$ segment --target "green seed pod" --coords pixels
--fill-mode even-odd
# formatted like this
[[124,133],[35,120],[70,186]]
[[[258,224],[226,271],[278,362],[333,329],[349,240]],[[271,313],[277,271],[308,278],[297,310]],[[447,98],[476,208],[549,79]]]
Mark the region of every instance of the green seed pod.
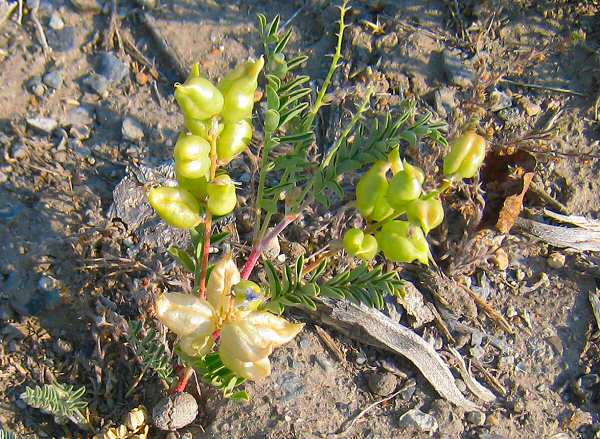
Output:
[[429,247],[423,231],[417,226],[413,225],[406,221],[392,221],[385,224],[382,228],[376,235],[376,239],[379,246],[387,259],[396,262],[404,262],[409,263],[417,260],[428,266]]
[[351,228],[345,234],[343,240],[344,247],[348,253],[367,262],[373,259],[376,255],[378,251],[378,245],[374,236],[365,233],[361,230],[355,228]]
[[200,211],[200,205],[197,199],[185,189],[178,187],[161,187],[150,190],[148,198],[150,204],[163,220],[174,227],[185,229],[193,228],[201,222]]
[[390,163],[392,172],[394,175],[403,170],[404,168],[401,157],[400,158],[399,148],[397,147],[393,149],[392,149],[388,155],[388,162]]
[[223,174],[216,177],[212,182],[208,183],[207,190],[208,195],[207,204],[208,211],[213,215],[222,216],[228,214],[235,208],[237,201],[235,187],[230,177],[225,174]]
[[176,168],[175,172],[176,176],[179,186],[191,193],[198,201],[202,202],[206,199],[207,193],[207,189],[208,181],[206,177],[202,177],[194,179],[187,178],[179,174]]
[[241,120],[236,122],[227,122],[217,140],[217,154],[220,161],[225,164],[229,163],[232,159],[244,151],[247,147],[252,137],[252,126],[247,120]]
[[245,119],[251,119],[254,102],[254,95],[258,85],[258,76],[264,65],[264,60],[262,57],[253,62],[247,62],[236,68],[223,78],[219,84],[219,89],[223,95],[224,99],[224,104],[222,114],[222,118],[226,121],[233,122]]
[[483,163],[485,157],[486,143],[485,139],[477,134],[473,131],[468,131],[456,139],[452,142],[450,150],[444,159],[443,166],[443,171],[446,176],[453,177],[461,179],[474,177]]
[[393,210],[388,204],[385,195],[388,190],[388,182],[385,174],[389,169],[390,165],[382,160],[374,163],[367,173],[361,177],[356,188],[356,204],[363,217],[376,220],[380,220],[391,214]]
[[265,296],[259,285],[249,280],[242,280],[237,284],[235,285],[233,289],[236,307],[241,310],[248,311],[255,311],[263,303]]
[[187,79],[184,84],[175,84],[175,97],[185,117],[193,119],[204,120],[209,118],[221,112],[224,102],[222,93],[207,79],[200,77],[198,64],[195,64],[190,75]]
[[185,134],[180,136],[175,146],[174,153],[175,166],[177,174],[187,178],[195,179],[202,177],[208,177],[210,170],[210,160],[209,156],[211,147],[208,141],[199,136],[191,134]]
[[403,170],[396,173],[390,182],[386,195],[387,202],[396,210],[405,210],[407,202],[417,199],[420,195],[422,190],[422,184],[424,180],[424,175],[421,169],[415,166],[413,166],[404,160],[403,165]]
[[275,53],[272,57],[268,64],[267,71],[281,79],[284,78],[288,71],[288,66],[284,54],[280,53]]
[[412,223],[419,224],[426,235],[433,229],[440,225],[444,218],[444,211],[442,203],[439,198],[431,198],[427,199],[418,199],[409,203],[406,208],[407,217]]
[[188,117],[184,117],[184,124],[188,131],[192,134],[203,138],[207,140],[209,139],[210,124],[209,121],[205,121],[197,119],[190,118]]

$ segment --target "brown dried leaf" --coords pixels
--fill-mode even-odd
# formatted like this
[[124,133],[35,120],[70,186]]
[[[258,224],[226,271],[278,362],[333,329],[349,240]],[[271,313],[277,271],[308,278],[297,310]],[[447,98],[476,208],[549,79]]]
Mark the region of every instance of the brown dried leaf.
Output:
[[520,194],[517,194],[507,197],[501,210],[499,216],[496,226],[497,230],[504,234],[508,233],[513,226],[515,222],[522,210],[523,206],[523,200],[526,193],[533,178],[534,174],[533,172],[529,172],[523,175],[523,188]]

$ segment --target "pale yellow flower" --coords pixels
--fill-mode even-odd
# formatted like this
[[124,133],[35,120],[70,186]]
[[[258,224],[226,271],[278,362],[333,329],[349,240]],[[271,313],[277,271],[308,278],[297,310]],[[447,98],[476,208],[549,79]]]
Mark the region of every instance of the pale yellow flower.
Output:
[[185,354],[196,357],[206,355],[214,348],[213,333],[220,332],[219,355],[225,366],[239,376],[252,380],[260,379],[270,375],[271,367],[268,357],[274,349],[292,340],[302,329],[304,325],[291,323],[283,318],[265,311],[249,311],[236,306],[231,294],[232,286],[240,282],[240,274],[230,255],[227,255],[216,264],[207,283],[207,295],[208,301],[192,295],[177,293],[167,293],[160,296],[156,303],[158,319],[181,338],[179,345]]

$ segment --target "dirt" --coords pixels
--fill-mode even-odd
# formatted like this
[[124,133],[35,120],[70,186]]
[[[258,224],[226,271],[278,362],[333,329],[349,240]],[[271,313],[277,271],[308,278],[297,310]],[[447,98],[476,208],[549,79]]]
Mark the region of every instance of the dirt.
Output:
[[[54,382],[85,386],[90,418],[96,428],[118,424],[125,413],[141,404],[150,408],[166,393],[158,378],[149,372],[127,398],[125,394],[143,369],[125,342],[123,321],[139,319],[155,327],[150,305],[156,292],[178,288],[184,275],[165,254],[150,245],[138,246],[138,238],[122,221],[108,219],[114,188],[132,166],[155,166],[168,159],[182,121],[173,97],[173,83],[179,79],[134,12],[139,6],[131,1],[119,1],[120,29],[153,65],[152,70],[132,57],[131,51],[104,47],[112,3],[99,0],[70,1],[42,1],[37,14],[54,51],[46,57],[29,13],[17,24],[15,15],[0,27],[0,243],[0,426],[21,436],[76,437],[81,434],[73,424],[57,425],[50,416],[26,405],[19,397],[26,387]],[[200,414],[193,424],[177,433],[178,437],[290,437],[331,437],[340,432],[355,438],[430,437],[429,432],[406,429],[399,417],[414,407],[433,416],[439,428],[433,437],[468,438],[594,437],[600,428],[598,384],[576,392],[579,377],[599,373],[600,349],[588,294],[596,291],[599,277],[581,272],[581,259],[589,256],[552,248],[514,230],[502,243],[508,257],[508,268],[501,269],[488,257],[466,272],[472,285],[517,329],[514,335],[505,334],[479,307],[476,319],[463,321],[484,336],[455,334],[465,358],[478,357],[475,377],[495,392],[498,400],[484,407],[485,419],[462,411],[442,400],[409,362],[330,331],[342,358],[329,349],[313,328],[316,323],[300,312],[287,316],[308,323],[300,337],[273,353],[273,375],[265,381],[245,385],[252,398],[246,405],[227,400],[200,383]],[[573,214],[597,217],[600,212],[600,118],[600,5],[593,1],[519,2],[358,1],[352,2],[345,52],[345,76],[336,86],[337,95],[351,94],[353,84],[372,83],[380,93],[377,109],[383,113],[402,97],[416,99],[419,107],[448,122],[450,138],[475,116],[491,144],[481,181],[487,203],[481,228],[492,228],[503,198],[518,191],[522,169],[536,172],[534,183]],[[261,54],[255,14],[278,15],[294,29],[290,50],[311,56],[305,71],[322,81],[334,46],[337,11],[330,1],[173,1],[150,10],[164,36],[187,64],[197,60],[208,77],[215,80],[239,62]],[[108,50],[126,65],[126,77],[98,95],[87,82]],[[364,408],[381,397],[368,386],[367,377],[393,369],[399,395],[375,406],[351,426],[351,420]],[[311,254],[319,243],[300,240],[305,231],[297,226],[281,239],[283,248]],[[449,254],[458,260],[471,249],[456,246],[465,229],[464,221],[449,231]],[[133,141],[124,140],[121,123],[128,115],[141,124],[144,138]],[[413,157],[437,173],[439,152],[425,145]],[[530,191],[525,200],[526,214],[538,218],[547,202]],[[26,120],[38,117],[54,118],[58,125],[47,133],[34,128]],[[415,330],[433,343],[443,342],[443,334],[431,323]],[[59,70],[64,78],[56,90],[46,84],[33,92],[45,74]],[[242,208],[236,225],[241,239],[248,238],[248,208]],[[471,192],[467,188],[451,201],[455,219]],[[550,268],[547,258],[555,250],[567,256],[565,266]],[[251,162],[237,159],[233,176],[250,172]],[[48,23],[52,14],[60,14],[65,29],[53,31]],[[448,60],[456,59],[463,70],[453,77],[447,73]],[[332,227],[334,237],[321,227],[320,241],[339,237],[340,227]],[[505,390],[505,395],[480,372],[485,369]],[[90,129],[80,140],[72,125]],[[74,122],[72,110],[82,107],[79,121]],[[314,230],[315,222],[305,217],[306,230]],[[494,112],[500,98],[509,104]],[[151,430],[150,437],[165,437],[165,433]],[[325,223],[333,216],[316,212]],[[187,390],[197,395],[194,380]]]

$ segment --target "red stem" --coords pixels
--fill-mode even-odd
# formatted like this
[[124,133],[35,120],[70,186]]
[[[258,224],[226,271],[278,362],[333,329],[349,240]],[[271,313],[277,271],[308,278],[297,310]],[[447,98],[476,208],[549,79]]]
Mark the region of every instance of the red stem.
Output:
[[279,235],[285,228],[299,217],[299,214],[291,214],[284,217],[282,221],[269,232],[265,236],[259,243],[254,246],[242,270],[241,279],[248,280],[260,256],[269,243]]
[[193,368],[189,367],[185,367],[178,371],[179,378],[178,382],[176,386],[173,390],[173,393],[181,393],[185,390],[190,379],[194,372]]

